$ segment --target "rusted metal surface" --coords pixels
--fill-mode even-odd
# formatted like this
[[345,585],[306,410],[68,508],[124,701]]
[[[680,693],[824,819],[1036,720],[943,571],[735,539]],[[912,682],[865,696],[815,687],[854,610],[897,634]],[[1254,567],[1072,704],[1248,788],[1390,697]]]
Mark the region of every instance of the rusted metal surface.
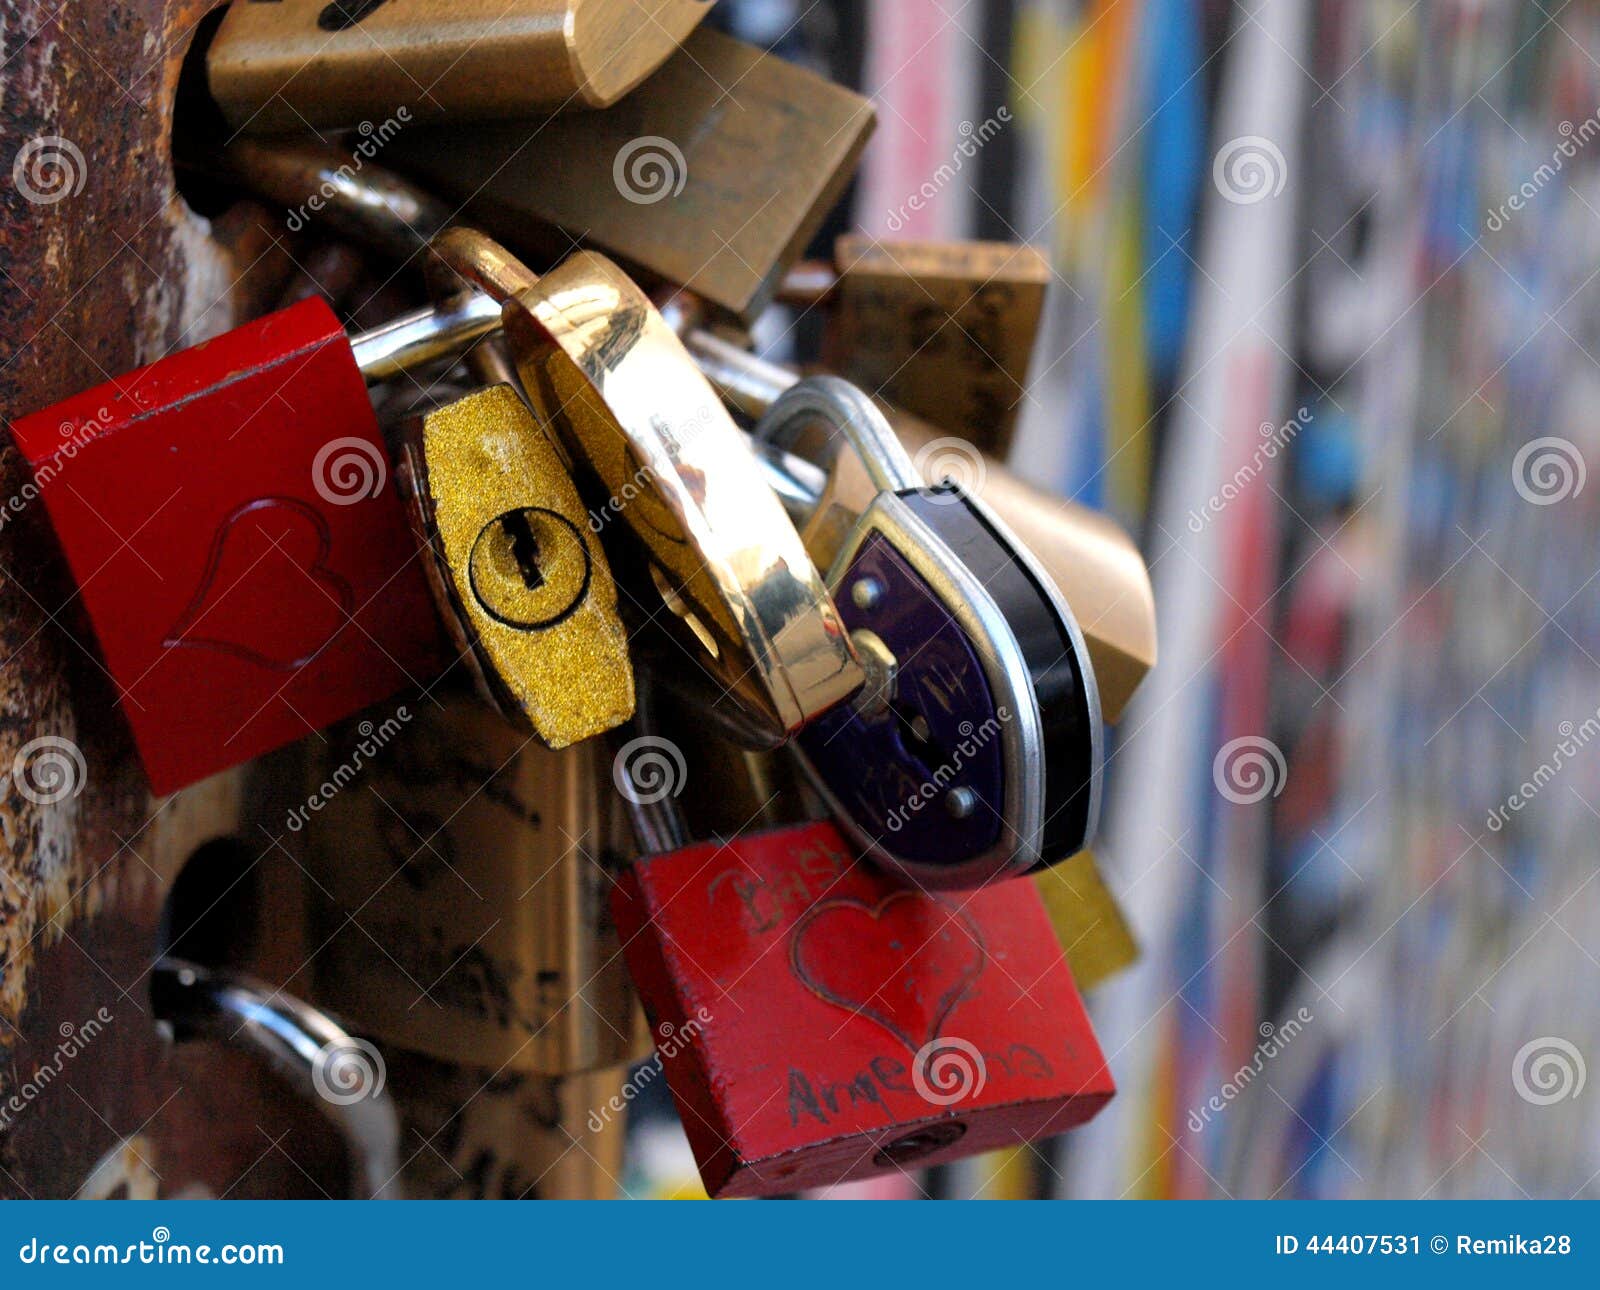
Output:
[[[260,1194],[318,1194],[302,1171],[316,1175],[330,1154],[308,1123],[294,1164],[255,1125],[277,1135],[299,1115],[287,1092],[218,1048],[168,1049],[151,1020],[147,973],[157,954],[162,904],[179,865],[195,844],[240,823],[238,781],[212,781],[167,804],[157,818],[42,509],[32,505],[29,475],[8,439],[0,458],[0,981],[0,1195],[66,1196],[81,1189],[116,1195],[200,1188]],[[206,0],[142,0],[62,6],[13,0],[0,6],[0,406],[8,420],[226,328],[280,291],[289,266],[256,213],[242,208],[213,229],[184,206],[174,188],[167,142],[180,63]]]

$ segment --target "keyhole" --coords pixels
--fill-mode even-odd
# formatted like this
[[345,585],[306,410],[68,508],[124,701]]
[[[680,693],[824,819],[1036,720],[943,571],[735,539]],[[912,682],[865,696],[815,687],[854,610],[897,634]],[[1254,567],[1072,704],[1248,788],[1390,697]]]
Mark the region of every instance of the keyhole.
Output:
[[540,565],[540,548],[537,536],[534,532],[527,511],[515,511],[501,519],[502,530],[509,540],[511,554],[525,587],[531,591],[540,590],[545,584],[545,577]]
[[954,764],[946,750],[934,739],[927,719],[911,705],[893,700],[889,705],[889,709],[909,750],[921,758],[925,765],[933,769]]

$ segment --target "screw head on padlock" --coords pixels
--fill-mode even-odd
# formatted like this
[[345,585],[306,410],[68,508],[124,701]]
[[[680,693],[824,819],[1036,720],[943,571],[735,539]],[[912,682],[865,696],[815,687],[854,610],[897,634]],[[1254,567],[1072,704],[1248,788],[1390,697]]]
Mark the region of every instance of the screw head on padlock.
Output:
[[757,426],[757,436],[779,446],[819,420],[833,430],[833,447],[857,451],[881,491],[857,522],[827,578],[871,679],[856,702],[827,714],[797,740],[796,752],[844,828],[868,856],[932,888],[971,886],[1019,874],[1080,852],[1092,837],[1099,807],[1102,729],[1095,675],[1074,616],[1031,555],[981,502],[955,484],[926,487],[877,407],[862,391],[836,377],[813,377],[790,387]]

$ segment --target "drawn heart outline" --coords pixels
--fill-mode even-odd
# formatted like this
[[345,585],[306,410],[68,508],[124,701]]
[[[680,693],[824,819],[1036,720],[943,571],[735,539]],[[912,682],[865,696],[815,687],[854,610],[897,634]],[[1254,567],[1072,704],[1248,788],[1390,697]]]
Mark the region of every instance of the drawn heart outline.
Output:
[[193,596],[165,636],[162,646],[169,648],[206,649],[236,657],[274,671],[293,672],[313,661],[328,645],[338,633],[342,623],[311,651],[291,659],[273,658],[242,643],[219,638],[187,635],[203,614],[219,574],[227,539],[239,523],[258,510],[283,509],[309,522],[317,541],[316,553],[305,571],[333,593],[345,619],[349,619],[354,607],[354,593],[348,581],[325,563],[332,549],[332,537],[325,518],[315,507],[297,498],[272,495],[243,503],[226,517],[213,536],[205,570]]
[[[825,1002],[878,1023],[915,1055],[924,1044],[939,1038],[951,1013],[968,994],[988,962],[987,950],[978,927],[961,911],[916,891],[896,891],[873,906],[860,899],[844,897],[818,902],[795,922],[790,939],[790,968],[802,985]],[[972,959],[959,970],[950,985],[939,996],[930,1016],[927,1037],[921,1042],[909,1034],[889,1015],[871,1004],[871,994],[865,999],[854,999],[827,985],[806,962],[802,943],[822,917],[847,909],[866,914],[880,930],[884,928],[884,914],[903,901],[921,901],[935,906],[949,921],[957,923],[966,934],[973,953]],[[903,966],[910,972],[913,958],[927,947],[920,945],[909,949]]]

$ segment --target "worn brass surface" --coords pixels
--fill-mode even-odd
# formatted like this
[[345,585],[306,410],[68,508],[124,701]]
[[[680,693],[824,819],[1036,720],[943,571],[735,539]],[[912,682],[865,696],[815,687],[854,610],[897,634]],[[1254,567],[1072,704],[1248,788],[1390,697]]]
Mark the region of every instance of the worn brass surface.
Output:
[[299,131],[310,127],[380,127],[384,121],[500,119],[543,109],[604,107],[622,97],[668,57],[709,10],[711,0],[430,0],[345,6],[353,18],[329,22],[325,0],[278,0],[274,3],[240,2],[230,6],[209,52],[207,68],[210,90],[235,128],[257,133]]
[[1140,951],[1119,905],[1103,881],[1092,852],[1086,851],[1036,874],[1033,878],[1080,990],[1087,990],[1136,962]]

